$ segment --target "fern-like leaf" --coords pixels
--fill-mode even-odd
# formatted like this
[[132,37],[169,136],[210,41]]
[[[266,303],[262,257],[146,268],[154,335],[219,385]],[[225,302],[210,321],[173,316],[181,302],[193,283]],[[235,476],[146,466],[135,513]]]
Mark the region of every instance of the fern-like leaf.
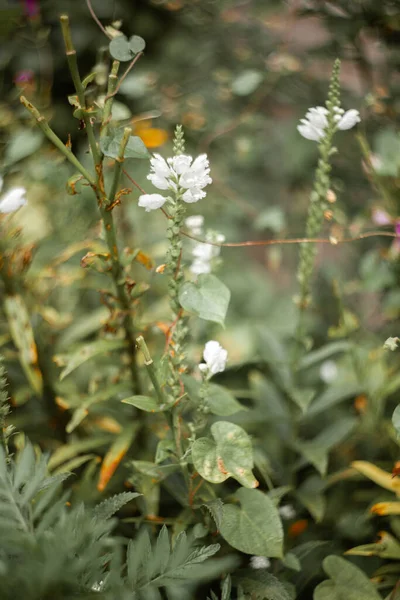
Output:
[[101,520],[105,520],[110,518],[117,512],[126,504],[136,497],[141,496],[141,494],[134,492],[122,492],[124,493],[117,494],[105,500],[96,506],[94,510],[94,518]]
[[140,534],[136,540],[129,543],[127,558],[127,578],[130,588],[137,593],[139,598],[148,596],[146,589],[168,586],[172,586],[215,577],[227,566],[225,560],[222,569],[220,561],[207,561],[218,552],[220,546],[216,544],[200,547],[194,547],[193,543],[189,541],[185,531],[179,534],[172,549],[168,533],[165,525],[161,530],[155,545],[151,546],[147,532]]

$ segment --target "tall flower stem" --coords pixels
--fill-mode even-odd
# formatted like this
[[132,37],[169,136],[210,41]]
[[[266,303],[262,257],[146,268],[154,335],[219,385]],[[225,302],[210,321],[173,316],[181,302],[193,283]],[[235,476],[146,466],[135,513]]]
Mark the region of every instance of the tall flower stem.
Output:
[[[329,206],[327,198],[330,185],[330,157],[336,151],[332,145],[333,136],[336,129],[336,122],[337,110],[340,106],[340,90],[339,83],[340,61],[336,60],[333,68],[326,105],[328,112],[326,116],[328,124],[324,135],[319,144],[319,150],[320,156],[315,175],[314,186],[311,193],[306,226],[306,238],[314,238],[318,236],[322,228],[325,212]],[[300,249],[300,254],[297,278],[300,284],[300,292],[298,302],[300,312],[298,325],[296,333],[296,339],[300,348],[304,345],[305,335],[305,312],[311,302],[311,285],[317,251],[316,244],[301,244]]]
[[[135,338],[135,331],[131,314],[131,302],[126,288],[124,269],[120,259],[115,226],[112,210],[118,199],[118,188],[124,160],[124,152],[132,132],[129,128],[125,129],[116,160],[114,174],[109,194],[105,192],[103,172],[103,156],[97,142],[92,119],[93,113],[86,103],[85,91],[79,72],[76,55],[76,51],[73,45],[68,17],[64,14],[60,19],[65,44],[67,60],[77,95],[93,160],[95,175],[91,174],[80,162],[70,149],[65,146],[62,141],[54,132],[44,118],[34,106],[22,96],[21,101],[27,109],[35,118],[39,127],[47,137],[90,184],[96,196],[100,214],[104,225],[105,238],[109,251],[111,262],[111,275],[122,313],[122,320],[130,358],[130,368],[134,393],[139,393],[140,389],[138,374]],[[112,109],[113,95],[105,103],[102,126],[103,133],[107,131]],[[109,78],[108,92],[112,94],[117,86],[117,76],[119,63],[114,61]]]

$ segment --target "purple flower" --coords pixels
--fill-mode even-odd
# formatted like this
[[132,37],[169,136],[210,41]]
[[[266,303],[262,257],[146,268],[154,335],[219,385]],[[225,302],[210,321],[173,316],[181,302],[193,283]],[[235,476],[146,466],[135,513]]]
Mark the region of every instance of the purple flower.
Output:
[[39,4],[38,0],[25,0],[24,5],[25,3],[25,11],[26,15],[30,18],[32,18],[36,17],[39,13]]

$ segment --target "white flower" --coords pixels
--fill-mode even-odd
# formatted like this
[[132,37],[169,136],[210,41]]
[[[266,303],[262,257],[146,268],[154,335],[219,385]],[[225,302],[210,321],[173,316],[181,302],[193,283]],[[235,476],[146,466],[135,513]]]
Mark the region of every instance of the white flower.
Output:
[[181,175],[185,173],[190,167],[192,161],[192,157],[187,155],[179,155],[168,160],[177,175]]
[[187,218],[186,217],[185,224],[186,226],[189,230],[192,235],[201,235],[203,228],[204,221],[204,217],[201,215],[194,215]]
[[[319,141],[324,137],[326,129],[328,125],[328,118],[327,120],[328,110],[324,107],[317,106],[309,109],[304,118],[300,120],[300,123],[297,128],[300,134],[307,139],[314,141]],[[350,129],[361,120],[359,115],[359,111],[352,109],[345,112],[341,107],[334,107],[333,110],[335,112],[334,119],[336,122],[337,129],[342,130]]]
[[174,186],[172,181],[171,183],[171,179],[175,174],[167,162],[162,156],[158,154],[154,154],[154,156],[150,159],[151,171],[147,177],[153,184],[157,188],[163,190],[172,189],[176,192],[176,182]]
[[[220,247],[205,243],[196,243],[192,250],[192,255],[194,256],[194,260],[190,267],[190,271],[194,274],[197,275],[205,273],[210,273],[212,269],[212,260],[220,255]],[[206,237],[207,240],[214,243],[223,243],[225,240],[225,235],[217,233],[213,231],[208,231]]]
[[146,212],[160,208],[161,208],[167,199],[160,194],[145,194],[140,196],[139,199],[138,205],[145,208]]
[[289,505],[283,505],[283,506],[279,508],[279,513],[282,518],[286,520],[290,520],[294,518],[296,515],[296,513],[293,507],[294,506],[287,504]]
[[176,192],[179,187],[187,191],[183,193],[182,198],[185,202],[190,203],[196,202],[207,195],[202,189],[212,181],[209,175],[210,170],[208,158],[205,154],[201,155],[194,160],[190,155],[179,155],[165,160],[160,154],[154,154],[150,161],[151,167],[150,173],[147,177],[153,184],[157,188],[161,190],[171,190]]
[[331,360],[327,360],[322,363],[320,370],[320,377],[324,382],[328,384],[332,382],[337,378],[338,374],[338,370],[337,366],[335,362]]
[[200,370],[204,372],[208,379],[217,373],[225,371],[225,369],[228,353],[220,344],[216,341],[211,340],[206,343],[203,355],[205,362],[199,365]]
[[346,130],[350,129],[362,120],[361,119],[358,110],[354,109],[349,109],[351,110],[346,111],[337,123],[338,129],[342,130]]
[[192,263],[190,267],[190,271],[195,275],[198,275],[211,273],[211,263],[206,261],[202,261],[201,259],[195,259]]
[[263,556],[252,556],[250,559],[250,564],[251,568],[256,569],[267,569],[270,567],[271,563],[269,559],[267,557]]
[[301,120],[297,128],[300,134],[307,139],[314,141],[319,141],[325,136],[325,131],[324,131],[328,124],[327,116],[328,112],[326,108],[318,106],[309,109],[306,114],[305,118]]
[[[22,187],[17,187],[11,189],[4,195],[0,201],[0,213],[6,214],[14,212],[23,206],[27,204],[26,193],[26,189]],[[0,186],[0,191],[2,187],[3,181],[1,177]]]

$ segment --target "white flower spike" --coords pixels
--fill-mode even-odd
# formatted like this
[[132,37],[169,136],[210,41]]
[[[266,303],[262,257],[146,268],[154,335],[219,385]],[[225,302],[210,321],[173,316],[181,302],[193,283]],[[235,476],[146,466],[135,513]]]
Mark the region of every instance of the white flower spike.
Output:
[[146,212],[150,212],[151,210],[155,210],[160,208],[163,206],[167,199],[160,194],[145,194],[140,196],[138,205],[145,208]]
[[201,235],[203,230],[204,218],[202,215],[194,215],[187,218],[186,217],[185,224],[186,226],[189,230],[192,235]]
[[214,375],[225,370],[228,354],[227,350],[224,349],[217,341],[211,340],[206,343],[203,355],[205,362],[199,365],[200,370],[204,373],[207,379],[211,378]]
[[10,190],[1,198],[0,203],[0,213],[6,214],[11,213],[16,211],[23,206],[27,204],[26,193],[26,189],[22,187],[17,187]]
[[[210,171],[209,162],[205,154],[201,155],[194,160],[190,155],[179,155],[165,160],[160,154],[154,154],[150,161],[151,168],[150,173],[147,177],[158,190],[169,190],[175,193],[180,191],[182,200],[187,203],[194,203],[207,196],[204,188],[213,181],[209,175]],[[148,206],[143,204],[139,204],[139,206]]]
[[[318,142],[322,140],[325,135],[325,131],[328,125],[328,118],[327,120],[328,110],[324,107],[317,106],[309,109],[304,118],[300,120],[300,123],[297,128],[300,134],[307,139]],[[360,121],[359,110],[351,109],[346,112],[339,107],[334,107],[336,126],[337,129],[342,130],[350,129]]]

